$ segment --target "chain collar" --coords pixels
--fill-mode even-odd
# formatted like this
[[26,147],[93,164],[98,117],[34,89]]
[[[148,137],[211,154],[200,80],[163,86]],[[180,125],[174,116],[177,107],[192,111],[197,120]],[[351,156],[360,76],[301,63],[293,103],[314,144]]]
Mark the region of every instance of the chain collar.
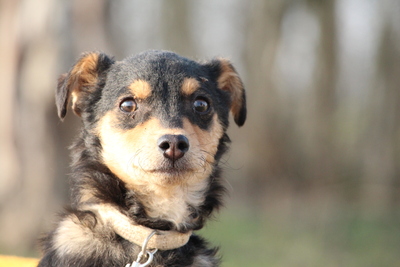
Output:
[[[128,264],[124,267],[144,267],[150,264],[153,260],[154,255],[158,250],[159,249],[155,249],[152,251],[147,250],[147,246],[150,240],[157,232],[155,229],[144,241],[142,247],[142,248],[136,260],[132,264]],[[148,258],[146,262],[142,263],[140,263],[142,259],[146,253]]]

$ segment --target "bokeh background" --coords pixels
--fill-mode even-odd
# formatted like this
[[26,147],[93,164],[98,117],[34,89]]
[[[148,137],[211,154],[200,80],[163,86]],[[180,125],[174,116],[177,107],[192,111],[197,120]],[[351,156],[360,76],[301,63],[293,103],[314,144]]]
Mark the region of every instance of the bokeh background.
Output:
[[400,266],[400,4],[398,0],[172,0],[0,0],[0,253],[34,256],[40,256],[36,242],[41,233],[49,229],[62,207],[68,203],[68,147],[78,130],[80,120],[70,112],[63,124],[57,119],[53,96],[58,75],[67,71],[83,51],[101,50],[120,59],[147,49],[166,49],[194,59],[210,59],[215,56],[227,57],[234,63],[246,86],[248,99],[248,121],[240,130],[233,122],[229,131],[233,142],[231,151],[223,160],[226,182],[230,193],[226,200],[226,208],[202,232],[212,243],[221,247],[225,267],[246,266]]

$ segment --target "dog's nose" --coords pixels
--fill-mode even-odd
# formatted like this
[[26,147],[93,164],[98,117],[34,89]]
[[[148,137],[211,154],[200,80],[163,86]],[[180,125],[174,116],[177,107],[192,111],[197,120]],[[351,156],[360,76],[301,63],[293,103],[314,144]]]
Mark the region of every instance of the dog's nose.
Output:
[[164,135],[159,138],[158,143],[159,148],[160,148],[163,153],[164,157],[165,157],[173,161],[175,161],[183,157],[186,152],[188,151],[189,147],[189,140],[183,135]]

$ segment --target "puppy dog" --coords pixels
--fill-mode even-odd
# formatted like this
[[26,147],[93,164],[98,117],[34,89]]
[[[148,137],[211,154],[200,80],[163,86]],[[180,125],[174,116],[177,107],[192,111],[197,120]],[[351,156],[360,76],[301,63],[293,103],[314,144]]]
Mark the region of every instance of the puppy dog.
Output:
[[60,77],[56,94],[56,102],[59,117],[63,120],[70,102],[75,114],[81,117],[83,127],[72,147],[71,206],[61,217],[55,229],[42,239],[43,255],[39,267],[64,266],[86,267],[91,266],[189,266],[198,267],[219,266],[219,259],[214,248],[208,248],[207,242],[191,232],[202,228],[205,222],[221,204],[221,197],[224,191],[219,164],[222,155],[226,152],[230,140],[226,133],[230,111],[237,125],[242,127],[246,118],[245,94],[242,82],[229,60],[221,59],[200,63],[167,51],[148,51],[121,61],[115,61],[104,53],[93,52],[84,54],[68,72]]

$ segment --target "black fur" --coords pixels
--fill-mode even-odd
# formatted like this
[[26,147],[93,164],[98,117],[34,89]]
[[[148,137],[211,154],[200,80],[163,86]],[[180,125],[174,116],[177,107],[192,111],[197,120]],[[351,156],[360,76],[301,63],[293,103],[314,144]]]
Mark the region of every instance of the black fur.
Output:
[[[221,68],[218,60],[203,64],[181,57],[173,53],[160,51],[151,51],[117,62],[102,53],[95,53],[94,68],[87,70],[89,77],[95,77],[95,82],[81,79],[76,73],[81,73],[76,70],[78,63],[69,72],[60,77],[56,94],[56,101],[59,117],[64,120],[73,89],[79,98],[74,105],[74,112],[82,118],[83,126],[81,133],[72,146],[71,205],[60,218],[60,225],[42,239],[43,257],[39,264],[40,267],[58,266],[74,266],[78,267],[95,266],[124,266],[135,259],[140,248],[114,233],[100,228],[97,216],[92,212],[82,209],[81,199],[86,192],[91,192],[92,198],[86,202],[111,204],[137,223],[155,229],[185,232],[201,229],[205,222],[222,203],[222,196],[225,190],[221,182],[221,170],[218,163],[222,155],[227,151],[230,140],[225,132],[228,126],[228,115],[232,99],[229,92],[218,88],[218,78],[221,74]],[[123,129],[132,129],[146,121],[152,116],[157,116],[168,127],[181,127],[183,116],[203,130],[208,130],[212,115],[205,115],[200,118],[193,114],[191,107],[182,106],[185,102],[178,89],[185,77],[194,77],[204,83],[195,95],[189,96],[191,101],[199,94],[206,96],[212,104],[213,114],[217,114],[224,133],[220,139],[212,172],[208,178],[208,189],[204,192],[205,200],[200,206],[190,207],[191,215],[186,224],[178,228],[170,221],[149,217],[139,195],[134,190],[129,190],[124,182],[102,163],[101,156],[102,145],[96,132],[97,123],[107,112],[113,108],[117,100],[127,93],[127,87],[133,79],[144,79],[152,85],[153,93],[143,107],[146,112],[137,113],[134,120],[123,115],[119,119],[119,124],[114,126]],[[193,234],[188,243],[178,249],[156,252],[152,266],[173,266],[177,267],[190,266],[218,266],[217,249],[209,249],[206,241]],[[56,245],[56,240],[61,223],[66,220],[71,220],[94,234],[95,242],[102,242],[103,246],[99,246],[96,251],[85,248],[89,253],[83,255],[65,252],[61,253]],[[245,95],[243,90],[241,97],[243,104],[239,114],[234,114],[236,123],[242,126],[246,116]],[[89,54],[84,54],[78,62],[84,61]]]

